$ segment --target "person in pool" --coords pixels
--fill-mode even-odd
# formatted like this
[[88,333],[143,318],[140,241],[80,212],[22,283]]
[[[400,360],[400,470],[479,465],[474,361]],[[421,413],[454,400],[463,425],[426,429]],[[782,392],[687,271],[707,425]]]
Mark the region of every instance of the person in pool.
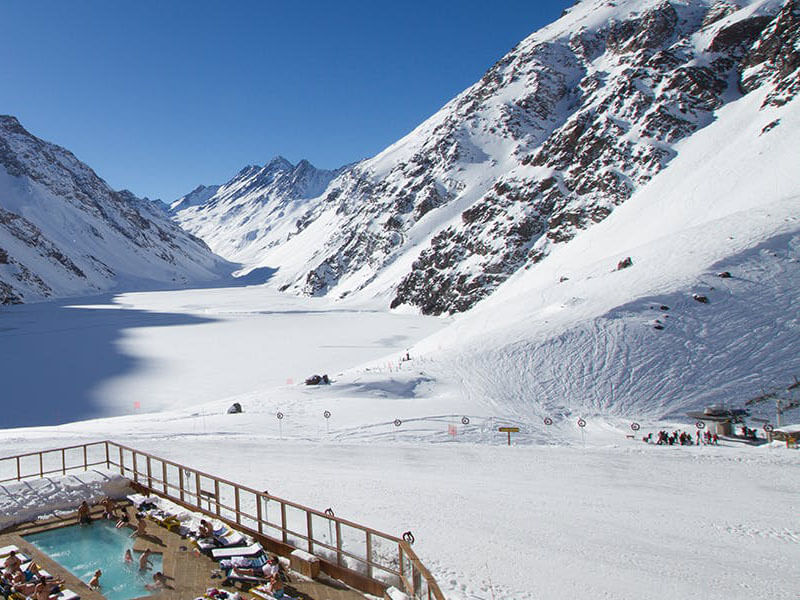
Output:
[[166,576],[161,572],[156,572],[153,576],[153,584],[146,584],[145,588],[151,591],[155,591],[164,589],[168,587],[167,580]]
[[78,522],[81,524],[87,524],[91,523],[90,509],[88,503],[84,500],[80,505],[78,509]]
[[95,571],[94,575],[88,584],[89,588],[93,590],[96,590],[100,588],[100,576],[102,575],[102,571],[99,569]]
[[127,512],[123,507],[122,513],[119,519],[116,523],[115,528],[123,528],[129,524],[129,517]]
[[142,554],[139,559],[139,567],[140,571],[145,571],[153,566],[148,557],[153,553],[148,547]]
[[125,563],[131,563],[133,562],[133,558],[131,549],[127,549],[124,554],[124,558],[123,559]]
[[101,503],[104,510],[103,517],[107,519],[117,519],[116,511],[116,507],[115,503],[113,499],[107,496],[103,499]]

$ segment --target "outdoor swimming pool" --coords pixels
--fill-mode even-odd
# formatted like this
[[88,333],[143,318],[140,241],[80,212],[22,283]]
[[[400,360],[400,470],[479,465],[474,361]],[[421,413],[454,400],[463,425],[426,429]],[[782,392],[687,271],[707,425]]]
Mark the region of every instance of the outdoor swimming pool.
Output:
[[108,600],[128,600],[152,594],[145,588],[145,584],[152,582],[152,574],[162,570],[162,554],[152,554],[150,558],[154,568],[140,574],[138,567],[139,553],[133,552],[134,562],[130,564],[124,564],[123,557],[126,549],[132,549],[134,540],[129,537],[132,531],[128,528],[116,529],[112,521],[99,519],[94,521],[89,525],[74,525],[24,536],[26,540],[45,553],[84,582],[88,582],[97,569],[101,569],[103,573],[100,579],[101,586],[100,591]]

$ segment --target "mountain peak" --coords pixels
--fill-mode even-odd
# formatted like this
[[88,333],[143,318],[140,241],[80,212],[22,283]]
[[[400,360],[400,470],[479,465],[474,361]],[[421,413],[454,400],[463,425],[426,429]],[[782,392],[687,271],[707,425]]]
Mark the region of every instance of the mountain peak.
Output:
[[295,166],[288,160],[284,157],[280,155],[277,155],[264,165],[264,169],[272,171],[289,171],[294,170]]

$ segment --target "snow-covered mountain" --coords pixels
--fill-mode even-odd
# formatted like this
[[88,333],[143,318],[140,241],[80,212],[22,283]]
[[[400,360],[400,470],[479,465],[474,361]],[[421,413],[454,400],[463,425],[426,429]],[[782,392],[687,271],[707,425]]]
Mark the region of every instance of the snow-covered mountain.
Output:
[[[408,135],[378,155],[340,173],[320,196],[287,208],[246,206],[229,196],[230,212],[220,214],[217,207],[194,209],[192,222],[181,216],[181,222],[226,257],[280,269],[275,279],[283,288],[307,295],[382,295],[391,306],[411,305],[429,314],[467,310],[517,271],[538,264],[556,245],[566,243],[605,218],[675,160],[687,140],[720,118],[722,109],[761,89],[765,99],[741,117],[750,122],[775,113],[763,130],[783,127],[781,115],[797,110],[798,74],[798,2],[794,0],[584,0],[566,11],[560,20],[528,37],[490,69],[487,74]],[[753,173],[770,183],[769,174]]]
[[303,214],[309,199],[319,197],[334,178],[346,168],[335,170],[318,170],[305,159],[295,165],[278,155],[262,167],[251,165],[244,168],[234,177],[223,185],[201,186],[171,204],[170,210],[176,220],[182,227],[205,240],[213,250],[231,260],[248,264],[256,262],[283,237],[288,235],[285,230],[287,222],[293,225],[295,216]]
[[213,254],[201,240],[185,232],[172,221],[159,203],[137,198],[129,191],[114,191],[88,167],[67,150],[33,136],[13,116],[0,116],[0,305],[53,297],[82,295],[123,287],[174,287],[192,282],[217,280],[233,267]]

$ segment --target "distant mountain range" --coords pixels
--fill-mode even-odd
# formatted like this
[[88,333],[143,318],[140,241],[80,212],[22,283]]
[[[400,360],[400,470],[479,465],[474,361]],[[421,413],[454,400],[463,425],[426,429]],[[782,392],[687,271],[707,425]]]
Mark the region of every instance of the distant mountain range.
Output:
[[138,198],[128,191],[114,191],[88,167],[67,150],[33,136],[13,116],[0,116],[0,305],[56,297],[82,295],[115,289],[133,289],[181,286],[202,281],[216,280],[228,274],[232,266],[212,253],[204,242],[183,230],[172,221],[160,203]]
[[286,224],[287,215],[294,214],[307,200],[320,197],[331,181],[345,169],[332,171],[317,169],[305,159],[294,165],[279,155],[262,167],[251,165],[244,168],[233,178],[224,185],[200,186],[170,205],[170,211],[183,228],[203,238],[213,250],[231,260],[248,264],[257,263],[265,251],[277,244],[275,232]]
[[[319,171],[303,161],[295,167],[279,157],[264,167],[248,167],[224,186],[199,188],[171,205],[176,220],[226,258],[242,262],[250,268],[267,266],[278,269],[275,279],[282,290],[311,295],[382,297],[392,307],[407,305],[430,314],[466,311],[521,269],[532,268],[554,249],[604,219],[680,155],[683,143],[723,116],[725,107],[758,90],[767,90],[762,106],[753,109],[750,119],[761,119],[772,110],[796,111],[800,63],[797,0],[586,0],[567,10],[559,20],[525,39],[475,83],[405,137],[372,158],[336,171]],[[764,129],[782,127],[777,116]]]

